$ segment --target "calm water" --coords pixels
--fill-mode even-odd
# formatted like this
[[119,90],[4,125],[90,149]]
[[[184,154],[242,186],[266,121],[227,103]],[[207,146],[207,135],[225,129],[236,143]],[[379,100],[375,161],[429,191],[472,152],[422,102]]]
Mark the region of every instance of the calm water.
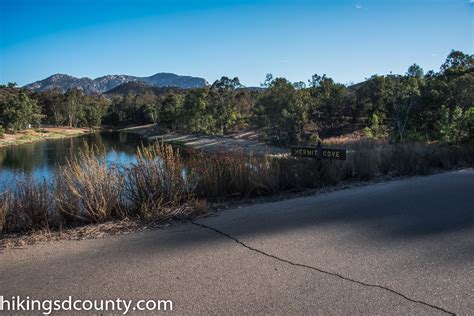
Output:
[[134,162],[136,149],[143,141],[138,135],[122,132],[104,132],[59,140],[53,140],[28,144],[0,148],[0,193],[15,183],[15,179],[23,174],[31,174],[39,179],[45,178],[47,180],[51,178],[52,173],[58,165],[64,165],[67,159],[76,155],[86,146],[96,146],[106,149],[107,154],[106,158],[108,162],[127,164]]

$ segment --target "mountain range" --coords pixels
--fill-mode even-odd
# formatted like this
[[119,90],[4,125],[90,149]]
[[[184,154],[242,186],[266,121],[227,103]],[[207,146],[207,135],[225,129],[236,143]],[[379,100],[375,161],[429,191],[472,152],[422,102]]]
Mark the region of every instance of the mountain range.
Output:
[[78,78],[64,74],[56,74],[42,80],[25,85],[24,87],[39,92],[54,89],[58,89],[64,92],[69,89],[76,88],[82,89],[86,94],[101,94],[106,92],[126,83],[133,82],[141,82],[152,87],[175,87],[184,89],[205,87],[209,84],[205,79],[197,77],[186,76],[182,76],[171,73],[158,73],[148,77],[138,77],[126,75],[108,75],[93,79],[86,77]]
[[156,95],[162,95],[170,91],[179,92],[182,88],[175,86],[159,86],[161,87],[152,86],[140,81],[131,81],[133,82],[128,82],[120,85],[110,90],[107,91],[102,95],[111,97],[116,96],[124,96],[130,94],[136,95],[139,94],[152,93]]

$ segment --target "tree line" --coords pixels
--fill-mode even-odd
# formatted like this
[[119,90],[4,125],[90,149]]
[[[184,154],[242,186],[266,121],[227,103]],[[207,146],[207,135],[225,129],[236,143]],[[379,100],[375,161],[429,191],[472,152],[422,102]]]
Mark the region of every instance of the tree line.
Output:
[[458,51],[452,51],[438,70],[425,72],[415,63],[402,75],[375,75],[360,83],[352,85],[343,85],[324,75],[314,75],[306,82],[291,82],[284,78],[275,78],[269,73],[260,88],[244,88],[238,78],[223,77],[208,87],[196,89],[166,89],[161,93],[146,92],[113,97],[98,95],[89,96],[77,89],[63,93],[54,90],[38,93],[15,87],[11,84],[0,88],[0,123],[6,131],[15,132],[33,125],[46,124],[76,127],[92,127],[104,124],[112,126],[125,126],[154,123],[168,129],[189,133],[222,134],[241,128],[256,128],[267,142],[284,145],[316,142],[319,137],[335,135],[361,130],[370,138],[387,138],[393,141],[430,141],[441,140],[454,143],[474,141],[474,56]]

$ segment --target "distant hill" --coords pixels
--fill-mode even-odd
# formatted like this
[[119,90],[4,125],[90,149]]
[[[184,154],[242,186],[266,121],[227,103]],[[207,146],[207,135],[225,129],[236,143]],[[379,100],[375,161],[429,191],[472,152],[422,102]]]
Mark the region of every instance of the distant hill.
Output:
[[126,75],[109,75],[93,79],[85,77],[83,78],[78,78],[63,74],[55,74],[45,79],[23,86],[26,88],[39,92],[54,89],[59,89],[64,92],[69,89],[76,88],[82,89],[86,94],[100,94],[111,90],[120,85],[131,82],[142,82],[152,87],[176,87],[184,89],[205,87],[209,84],[205,79],[197,77],[186,76],[182,76],[171,73],[158,73],[149,77],[138,77]]
[[140,81],[134,81],[132,82],[128,82],[120,85],[102,94],[106,96],[124,96],[130,94],[143,94],[148,92],[156,95],[160,95],[164,94],[169,91],[173,91],[177,92],[183,89],[174,86],[160,87],[154,87],[144,82]]

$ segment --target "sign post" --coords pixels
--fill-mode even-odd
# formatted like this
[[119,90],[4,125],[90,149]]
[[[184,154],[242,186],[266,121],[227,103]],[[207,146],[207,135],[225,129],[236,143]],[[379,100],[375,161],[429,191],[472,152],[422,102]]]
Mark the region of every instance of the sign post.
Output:
[[291,152],[291,156],[298,157],[303,157],[320,159],[341,160],[346,160],[347,154],[346,149],[329,148],[318,146],[307,147],[303,146],[295,146],[290,148]]

